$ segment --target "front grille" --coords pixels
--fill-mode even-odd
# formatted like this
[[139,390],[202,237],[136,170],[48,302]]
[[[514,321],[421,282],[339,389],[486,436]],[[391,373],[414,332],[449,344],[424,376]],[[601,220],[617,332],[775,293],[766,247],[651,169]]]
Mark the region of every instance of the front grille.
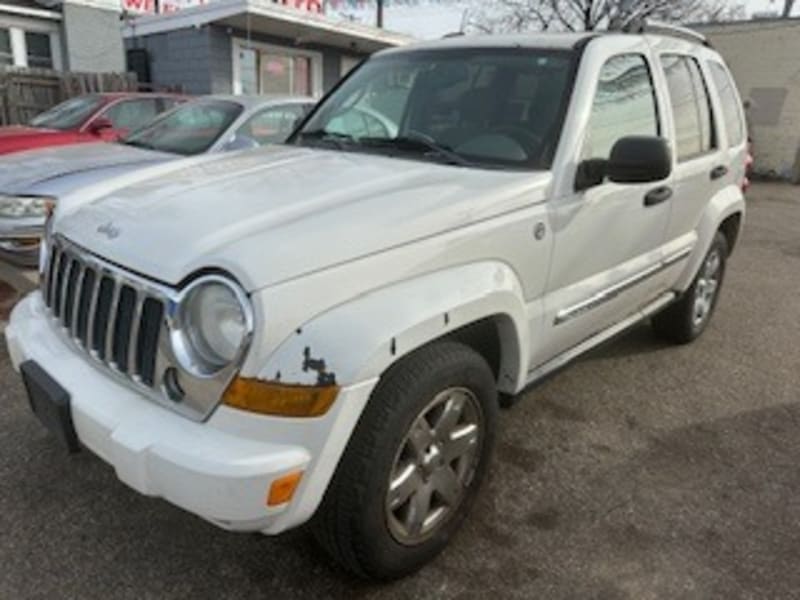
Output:
[[165,299],[153,293],[134,278],[94,260],[90,255],[58,240],[54,240],[44,273],[42,292],[46,305],[75,342],[90,355],[112,369],[134,381],[151,388],[155,386],[158,343],[165,311]]

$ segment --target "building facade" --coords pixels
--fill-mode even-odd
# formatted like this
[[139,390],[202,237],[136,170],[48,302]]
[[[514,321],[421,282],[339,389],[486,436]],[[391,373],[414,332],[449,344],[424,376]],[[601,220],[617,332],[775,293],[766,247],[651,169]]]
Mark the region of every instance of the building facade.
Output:
[[92,72],[121,72],[126,70],[124,48],[120,31],[120,7],[114,0],[65,0],[61,2],[37,2],[33,0],[0,0],[0,65],[9,66]]
[[229,93],[320,96],[329,89],[350,69],[366,56],[378,50],[407,43],[411,38],[355,23],[333,21],[315,12],[264,0],[220,0],[207,4],[186,8],[172,13],[140,17],[130,21],[123,30],[129,61],[143,66],[137,69],[140,80],[147,80],[155,86],[178,86],[188,94]]
[[715,48],[722,54],[733,73],[746,106],[746,110],[755,159],[754,170],[756,174],[790,180],[800,184],[800,18],[785,19],[768,19],[697,26],[709,39]]

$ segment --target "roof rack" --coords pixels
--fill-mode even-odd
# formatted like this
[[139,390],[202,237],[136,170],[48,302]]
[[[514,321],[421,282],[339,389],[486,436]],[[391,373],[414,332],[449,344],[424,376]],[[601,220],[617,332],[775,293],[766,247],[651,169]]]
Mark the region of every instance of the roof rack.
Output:
[[686,27],[656,21],[652,21],[644,18],[633,18],[620,23],[612,23],[609,27],[609,31],[640,34],[656,34],[680,38],[689,41],[711,47],[711,43],[705,35]]

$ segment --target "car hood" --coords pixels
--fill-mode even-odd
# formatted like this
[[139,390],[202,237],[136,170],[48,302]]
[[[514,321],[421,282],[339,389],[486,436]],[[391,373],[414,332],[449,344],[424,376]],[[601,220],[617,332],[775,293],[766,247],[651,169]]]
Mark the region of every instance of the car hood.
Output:
[[4,127],[0,127],[0,139],[16,137],[44,136],[62,133],[60,130],[22,126],[8,126]]
[[80,208],[58,217],[57,231],[106,259],[174,286],[198,269],[219,268],[233,273],[249,291],[502,214],[544,200],[550,174],[466,168],[366,154],[291,147],[267,147],[249,152],[187,160],[158,168],[159,176],[144,176],[137,182],[85,202]]
[[35,186],[61,177],[104,168],[132,164],[139,164],[174,159],[174,155],[112,143],[89,143],[77,145],[48,148],[17,153],[3,157],[0,161],[0,194],[19,194],[36,193]]

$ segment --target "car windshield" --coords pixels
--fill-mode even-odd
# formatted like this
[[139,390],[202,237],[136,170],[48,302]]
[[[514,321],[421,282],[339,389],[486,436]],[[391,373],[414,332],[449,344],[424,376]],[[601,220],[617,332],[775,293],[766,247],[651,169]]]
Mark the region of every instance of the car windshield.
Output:
[[189,156],[205,152],[219,139],[243,111],[242,105],[231,101],[199,101],[181,105],[144,127],[127,136],[121,143],[153,150]]
[[547,169],[551,164],[571,87],[574,52],[515,48],[483,48],[389,53],[369,60],[328,97],[305,125],[292,139],[293,143],[360,152],[371,152],[464,166]]
[[40,114],[31,120],[29,124],[33,127],[66,130],[79,128],[103,103],[102,96],[88,95],[70,99]]

